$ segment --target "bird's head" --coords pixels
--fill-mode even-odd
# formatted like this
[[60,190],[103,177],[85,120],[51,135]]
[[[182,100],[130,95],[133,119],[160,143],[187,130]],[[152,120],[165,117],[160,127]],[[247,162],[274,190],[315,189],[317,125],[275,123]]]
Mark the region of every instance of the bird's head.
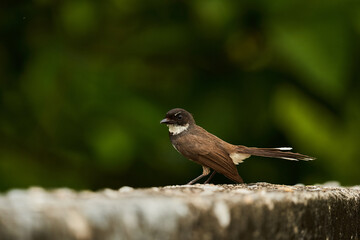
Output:
[[170,133],[174,135],[181,133],[186,130],[191,126],[195,124],[195,121],[193,117],[190,113],[183,109],[179,108],[175,108],[167,112],[166,117],[162,120],[159,122],[162,124],[166,124],[169,128]]

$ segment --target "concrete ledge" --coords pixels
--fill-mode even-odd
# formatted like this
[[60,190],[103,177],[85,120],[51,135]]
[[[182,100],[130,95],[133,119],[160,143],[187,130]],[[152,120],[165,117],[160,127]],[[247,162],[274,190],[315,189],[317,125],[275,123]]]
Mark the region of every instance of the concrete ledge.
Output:
[[13,190],[0,197],[0,239],[43,239],[146,239],[360,239],[360,187],[296,186],[275,185],[264,183],[255,184],[227,185],[193,185],[173,186],[145,189],[134,189],[126,186],[118,190],[107,189],[99,192],[82,191],[78,192],[67,189],[48,191],[38,188],[31,188],[27,190]]

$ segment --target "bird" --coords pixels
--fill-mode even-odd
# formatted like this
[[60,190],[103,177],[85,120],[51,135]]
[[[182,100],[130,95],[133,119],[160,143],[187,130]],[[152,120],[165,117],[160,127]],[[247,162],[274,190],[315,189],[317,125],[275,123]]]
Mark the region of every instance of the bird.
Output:
[[237,170],[237,165],[253,155],[256,156],[266,157],[297,161],[301,160],[306,161],[316,160],[315,158],[298,153],[290,152],[293,148],[289,147],[265,148],[248,147],[241,145],[234,145],[229,143],[210,133],[203,128],[197,125],[191,113],[181,108],[174,108],[167,112],[165,118],[160,121],[161,124],[166,124],[168,128],[170,140],[173,147],[181,154],[188,159],[201,165],[203,171],[201,175],[186,184],[190,185],[209,175],[212,169],[212,173],[204,183],[208,183],[216,173],[219,173],[236,183],[242,183],[244,182]]

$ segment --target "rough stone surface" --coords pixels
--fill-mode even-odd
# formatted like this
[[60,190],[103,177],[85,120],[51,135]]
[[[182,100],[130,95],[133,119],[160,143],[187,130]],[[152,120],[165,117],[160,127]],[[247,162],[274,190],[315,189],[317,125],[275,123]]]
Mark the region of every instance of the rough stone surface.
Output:
[[107,189],[97,192],[84,191],[78,192],[68,189],[59,189],[48,191],[41,188],[31,188],[27,190],[12,190],[0,197],[0,240],[13,239],[50,239],[54,240],[61,239],[168,239],[329,239],[360,239],[360,186],[346,187],[322,185],[308,186],[298,185],[292,186],[258,183],[256,184],[224,185],[192,185],[157,187],[146,189],[134,189],[130,187],[123,187],[118,190]]

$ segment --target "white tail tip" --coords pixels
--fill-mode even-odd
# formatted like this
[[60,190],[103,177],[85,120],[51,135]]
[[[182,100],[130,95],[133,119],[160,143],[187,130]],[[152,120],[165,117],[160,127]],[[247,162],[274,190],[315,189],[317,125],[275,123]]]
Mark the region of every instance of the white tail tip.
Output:
[[300,160],[307,161],[311,161],[317,159],[313,157],[307,157]]
[[282,151],[289,151],[293,149],[292,147],[278,147],[280,148],[275,148]]
[[294,161],[299,161],[299,159],[286,157],[279,157],[282,159]]

